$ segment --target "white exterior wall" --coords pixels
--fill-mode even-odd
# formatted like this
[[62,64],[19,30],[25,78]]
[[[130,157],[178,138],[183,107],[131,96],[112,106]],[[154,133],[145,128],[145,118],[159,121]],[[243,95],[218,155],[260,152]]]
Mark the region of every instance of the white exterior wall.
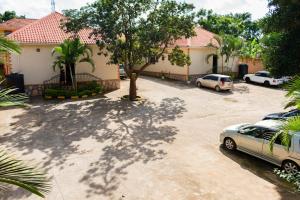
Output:
[[209,60],[209,63],[206,62],[206,57],[210,54],[214,53],[215,51],[215,50],[208,48],[199,48],[195,49],[190,49],[190,52],[191,64],[189,68],[189,75],[202,74],[204,74],[211,73],[212,69],[212,56]]
[[[203,74],[212,73],[213,65],[213,57],[209,57],[209,61],[207,64],[207,56],[213,53],[217,52],[213,49],[204,47],[202,48],[193,48],[189,50],[192,63],[189,69],[189,75]],[[238,57],[234,57],[236,58],[230,58],[227,64],[224,60],[224,72],[229,68],[233,72],[237,72],[238,70]],[[222,60],[220,56],[218,59],[218,73],[222,73]],[[224,59],[225,61],[225,57],[224,55]]]
[[[183,66],[183,67],[175,65],[172,65],[168,59],[168,55],[163,56],[165,57],[164,60],[160,59],[156,64],[153,64],[147,67],[144,71],[160,73],[162,73],[169,74],[167,73],[178,75],[186,75],[188,74],[188,70],[187,66]],[[184,53],[187,53],[187,49],[182,49],[186,52]]]
[[[59,73],[59,70],[53,71],[52,65],[55,59],[55,56],[51,57],[51,52],[54,46],[48,45],[22,45],[22,54],[18,55],[13,54],[11,57],[12,72],[24,74],[25,85],[43,84],[44,80],[48,80]],[[89,64],[85,63],[80,63],[76,65],[76,73],[80,73],[85,72],[90,73],[104,80],[108,80],[119,79],[118,66],[114,65],[106,65],[108,58],[106,57],[97,55],[97,48],[94,44],[93,49],[93,57],[95,64],[95,70],[96,71],[92,72],[92,68]],[[40,52],[35,51],[39,47]]]

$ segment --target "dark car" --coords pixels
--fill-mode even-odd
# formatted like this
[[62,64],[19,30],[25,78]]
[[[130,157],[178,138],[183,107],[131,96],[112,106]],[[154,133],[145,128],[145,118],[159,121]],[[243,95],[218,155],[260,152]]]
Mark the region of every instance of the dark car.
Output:
[[276,113],[270,114],[264,117],[263,120],[273,119],[274,120],[282,120],[286,119],[290,117],[300,116],[300,110],[296,109],[292,110],[291,110],[287,112]]

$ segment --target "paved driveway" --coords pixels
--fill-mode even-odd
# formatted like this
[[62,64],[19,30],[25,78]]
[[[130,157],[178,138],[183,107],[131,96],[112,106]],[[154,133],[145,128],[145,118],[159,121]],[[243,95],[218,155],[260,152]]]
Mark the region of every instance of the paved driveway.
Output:
[[[143,77],[138,80],[139,95],[143,96],[147,101],[136,103],[123,102],[118,98],[127,93],[129,81],[122,81],[120,90],[107,94],[105,98],[84,101],[60,103],[39,101],[34,101],[31,108],[26,110],[18,109],[0,110],[0,143],[6,148],[32,163],[37,163],[47,170],[52,179],[53,189],[46,199],[53,200],[80,200],[85,199],[98,200],[102,199],[125,200],[151,199],[156,200],[180,200],[225,199],[233,200],[286,199],[298,199],[299,195],[295,194],[272,173],[274,166],[258,159],[239,152],[229,153],[220,148],[218,136],[223,128],[232,124],[246,122],[256,122],[268,113],[281,111],[285,100],[283,91],[242,83],[236,84],[234,93],[216,93],[210,90],[186,86],[182,84],[153,78]],[[7,196],[0,199],[37,199],[33,196],[20,190],[16,190]]]

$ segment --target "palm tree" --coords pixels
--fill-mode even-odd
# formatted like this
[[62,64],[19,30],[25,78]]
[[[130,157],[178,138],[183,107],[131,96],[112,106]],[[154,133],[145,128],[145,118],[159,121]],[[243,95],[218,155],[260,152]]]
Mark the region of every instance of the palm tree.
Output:
[[[7,184],[12,185],[18,186],[39,196],[44,198],[44,194],[49,191],[50,187],[44,173],[39,172],[33,167],[29,167],[22,162],[21,160],[15,159],[4,152],[0,150],[0,190],[5,190]],[[16,89],[12,88],[5,88],[0,90],[0,107],[5,106],[19,105],[23,105],[28,96],[20,94],[10,94]],[[5,38],[0,35],[0,53],[20,53],[21,49],[18,44]],[[0,80],[0,86],[4,81],[5,80]]]
[[48,180],[44,173],[40,172],[34,167],[29,167],[20,160],[16,159],[4,152],[0,150],[0,190],[4,191],[7,190],[6,185],[14,185],[22,188],[32,193],[44,198],[46,193],[50,190],[50,185]]
[[[16,90],[16,88],[4,88],[6,87],[1,88],[1,86],[4,82],[6,80],[0,80],[0,107],[15,106],[17,106],[24,105],[24,104],[28,97],[26,95],[22,94],[10,94]],[[0,55],[2,55],[8,53],[18,53],[18,55],[21,51],[21,49],[19,45],[13,41],[9,40],[6,38],[2,36],[0,36]],[[0,63],[4,61],[2,60],[0,60]]]
[[0,53],[18,53],[18,55],[21,51],[21,48],[20,47],[16,42],[9,40],[6,38],[2,36],[0,36]]
[[[222,61],[222,73],[224,73],[224,60],[227,64],[231,56],[232,58],[232,65],[234,62],[235,57],[239,55],[239,51],[242,47],[242,41],[238,38],[234,37],[230,35],[226,35],[220,36],[215,35],[211,41],[208,45],[208,47],[211,47],[215,49],[216,51],[217,52],[207,55],[206,60],[208,64],[209,62],[210,57],[214,56],[221,57]],[[225,57],[225,61],[224,59]]]
[[77,85],[75,78],[76,64],[78,63],[85,62],[89,63],[92,67],[94,72],[95,66],[94,62],[91,57],[93,53],[91,48],[87,45],[81,43],[79,38],[75,37],[74,39],[68,39],[58,46],[52,49],[52,56],[57,55],[55,62],[53,64],[53,69],[55,70],[57,66],[61,71],[61,77],[65,77],[62,74],[64,69],[66,73],[66,80],[60,80],[63,81],[69,85],[71,84],[76,91]]
[[[280,137],[282,141],[283,145],[285,145],[288,150],[291,139],[291,134],[294,132],[299,132],[300,130],[300,117],[293,117],[291,118],[290,118],[286,121],[283,124],[280,128],[280,130],[275,135],[272,139],[270,143],[270,149],[272,152],[274,144],[274,143],[277,138]],[[289,100],[285,107],[285,108],[294,107],[300,109],[300,77],[295,77],[286,87],[288,91],[286,95],[286,96]]]

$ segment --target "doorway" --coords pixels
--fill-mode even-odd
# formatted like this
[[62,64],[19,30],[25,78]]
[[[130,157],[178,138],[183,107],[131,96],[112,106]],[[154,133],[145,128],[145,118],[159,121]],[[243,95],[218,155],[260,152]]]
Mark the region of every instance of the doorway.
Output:
[[218,72],[218,56],[217,55],[213,55],[213,61],[212,72],[215,74],[219,73]]

